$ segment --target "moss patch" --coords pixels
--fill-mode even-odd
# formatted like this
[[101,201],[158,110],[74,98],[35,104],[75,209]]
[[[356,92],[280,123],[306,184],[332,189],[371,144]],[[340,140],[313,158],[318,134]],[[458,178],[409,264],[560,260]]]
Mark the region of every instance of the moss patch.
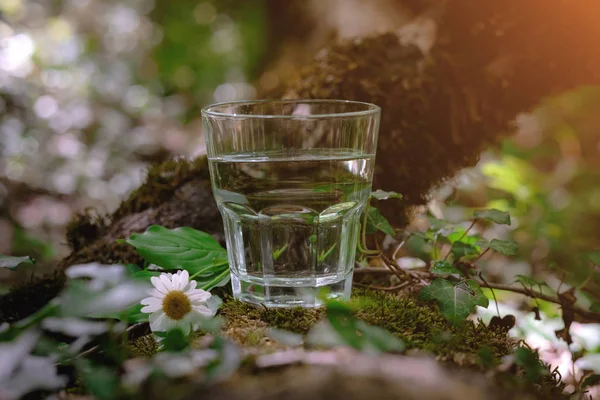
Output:
[[[506,331],[490,329],[482,323],[478,324],[468,321],[460,327],[454,327],[445,320],[434,305],[420,303],[410,298],[396,296],[389,294],[365,290],[355,290],[354,297],[360,304],[356,312],[357,317],[369,323],[386,329],[403,339],[409,349],[419,349],[434,354],[443,360],[462,365],[476,365],[478,361],[478,354],[481,348],[485,347],[489,348],[493,357],[497,359],[510,353],[514,341],[508,337]],[[324,316],[324,309],[268,309],[245,304],[230,298],[225,301],[220,313],[227,321],[224,331],[229,336],[243,345],[256,345],[264,334],[266,326],[304,334],[318,321]]]
[[116,220],[125,216],[158,206],[169,199],[174,193],[176,188],[195,177],[200,176],[208,180],[209,175],[207,164],[208,162],[206,157],[200,157],[192,161],[181,158],[171,159],[158,164],[153,165],[149,168],[146,181],[127,198],[113,214],[112,218]]

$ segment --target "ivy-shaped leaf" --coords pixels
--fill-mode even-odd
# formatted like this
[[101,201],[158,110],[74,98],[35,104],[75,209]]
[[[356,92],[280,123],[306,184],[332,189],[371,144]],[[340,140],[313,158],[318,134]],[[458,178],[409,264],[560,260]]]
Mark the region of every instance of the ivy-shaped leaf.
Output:
[[210,274],[216,272],[220,273],[228,262],[226,250],[209,234],[187,227],[182,227],[174,229],[169,229],[156,225],[152,225],[142,234],[133,234],[126,242],[135,247],[140,255],[148,262],[168,270],[173,269],[185,269],[192,275]]
[[518,254],[519,248],[517,242],[510,240],[506,240],[494,239],[489,243],[489,247],[493,250],[503,254],[507,256],[513,256]]
[[480,252],[476,247],[470,244],[465,243],[461,241],[457,241],[452,244],[451,253],[457,258],[479,254]]
[[379,200],[386,200],[392,198],[396,198],[400,199],[404,196],[396,192],[392,191],[384,191],[380,189],[371,193],[371,198],[373,198]]
[[468,279],[470,280],[466,280],[466,283],[471,290],[474,298],[475,304],[482,307],[487,308],[489,305],[489,300],[487,296],[483,292],[479,284],[474,280]]
[[473,310],[476,305],[487,307],[489,303],[476,281],[471,280],[465,281],[461,281],[455,284],[444,279],[435,279],[432,283],[422,289],[420,295],[421,300],[437,300],[441,313],[448,321],[454,325],[461,325],[464,321]]
[[11,270],[15,270],[20,264],[35,264],[35,259],[29,256],[17,257],[13,256],[1,255],[0,253],[0,268],[6,268]]
[[374,233],[377,231],[381,231],[391,236],[395,235],[394,229],[386,218],[380,213],[378,209],[370,205],[368,209],[367,220],[367,233]]
[[456,268],[449,261],[443,260],[435,260],[432,264],[430,272],[439,275],[448,275],[457,274],[462,275],[461,271]]
[[473,217],[477,219],[484,219],[492,221],[498,224],[507,225],[511,225],[510,213],[506,212],[495,209],[487,209],[485,210],[477,210],[473,213]]

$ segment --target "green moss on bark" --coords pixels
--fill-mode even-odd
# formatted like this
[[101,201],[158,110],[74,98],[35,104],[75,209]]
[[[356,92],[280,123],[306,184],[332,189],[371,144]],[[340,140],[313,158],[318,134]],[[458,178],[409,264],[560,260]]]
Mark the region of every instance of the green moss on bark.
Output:
[[[489,348],[494,358],[498,359],[510,353],[514,343],[505,331],[490,329],[482,323],[467,321],[460,327],[454,327],[445,320],[435,305],[420,303],[414,299],[366,290],[355,290],[353,297],[361,302],[356,312],[357,317],[371,324],[385,328],[405,341],[407,348],[421,350],[435,355],[440,359],[462,365],[478,365],[478,353],[483,346]],[[221,314],[227,321],[224,332],[244,345],[257,341],[257,333],[264,336],[266,327],[273,327],[303,334],[307,333],[324,315],[324,309],[268,309],[247,304],[228,298],[222,307]]]

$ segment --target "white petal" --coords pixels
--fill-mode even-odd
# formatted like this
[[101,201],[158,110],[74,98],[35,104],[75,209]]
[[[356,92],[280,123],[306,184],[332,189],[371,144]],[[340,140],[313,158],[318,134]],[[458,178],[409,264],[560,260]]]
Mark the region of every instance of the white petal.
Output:
[[211,310],[207,307],[203,305],[192,305],[192,310],[199,314],[203,316],[212,317],[214,314],[212,310]]
[[161,309],[162,307],[162,301],[159,299],[152,297],[147,297],[149,298],[142,299],[140,303],[146,306],[141,309],[141,312],[146,313],[152,313]]
[[163,308],[159,305],[157,306],[153,305],[149,305],[141,308],[141,312],[144,313],[152,313],[160,310]]
[[205,302],[212,296],[210,292],[205,291],[201,289],[197,289],[190,293],[186,293],[191,302]]
[[146,298],[145,298],[140,301],[140,304],[145,305],[159,305],[159,307],[162,303],[162,300],[158,298],[154,297],[148,297]]
[[152,313],[149,317],[150,326],[152,331],[163,331],[163,323],[167,318],[165,313],[161,311],[157,311],[157,312]]
[[177,327],[178,327],[183,331],[184,335],[188,336],[191,330],[191,324],[188,320],[184,318],[176,323]]
[[156,289],[158,291],[164,294],[165,294],[169,291],[168,290],[163,283],[159,277],[151,277],[151,282]]
[[150,325],[152,331],[166,331],[172,328],[176,325],[176,321],[169,318],[163,311],[158,311],[150,315],[149,319]]
[[152,289],[149,294],[153,297],[158,299],[162,302],[164,299],[166,295],[166,293],[162,293],[160,292],[156,289]]
[[171,291],[174,290],[173,287],[171,276],[171,274],[162,273],[160,276],[160,279],[162,283],[163,283],[167,290],[167,291]]
[[195,280],[191,280],[182,291],[187,294],[192,294],[196,287],[197,283]]
[[180,276],[180,280],[181,279],[186,282],[189,281],[189,274],[187,270],[182,270],[178,272]]

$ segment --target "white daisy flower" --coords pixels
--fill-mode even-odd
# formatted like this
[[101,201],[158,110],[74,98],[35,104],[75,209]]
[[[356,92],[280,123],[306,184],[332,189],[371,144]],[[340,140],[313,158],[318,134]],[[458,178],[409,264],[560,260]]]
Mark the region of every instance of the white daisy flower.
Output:
[[149,319],[151,330],[163,332],[178,327],[187,335],[196,325],[198,319],[204,317],[211,317],[215,314],[206,304],[212,295],[203,289],[196,289],[197,282],[189,279],[188,271],[179,271],[175,274],[163,273],[158,277],[152,277],[151,281],[154,287],[151,292],[151,296],[140,300],[144,307],[140,310],[145,313],[151,313]]

